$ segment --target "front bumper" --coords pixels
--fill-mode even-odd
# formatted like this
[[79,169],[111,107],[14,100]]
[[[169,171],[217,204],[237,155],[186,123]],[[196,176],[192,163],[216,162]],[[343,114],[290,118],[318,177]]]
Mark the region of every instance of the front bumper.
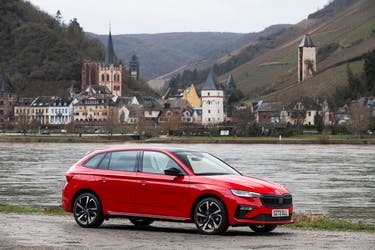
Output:
[[[277,225],[293,223],[292,215],[293,211],[293,206],[290,199],[290,202],[277,205],[273,204],[269,204],[262,202],[261,198],[244,198],[235,196],[233,199],[233,203],[228,207],[229,219],[229,224],[232,226],[237,226],[253,224],[270,224]],[[277,217],[272,217],[272,209],[288,209],[289,216]]]

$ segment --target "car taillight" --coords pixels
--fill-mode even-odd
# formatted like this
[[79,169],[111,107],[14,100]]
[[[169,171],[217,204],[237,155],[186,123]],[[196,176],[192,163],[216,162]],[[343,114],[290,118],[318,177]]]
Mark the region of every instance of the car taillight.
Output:
[[66,175],[66,179],[68,183],[72,178],[73,178],[74,174],[70,173],[69,173],[67,174]]

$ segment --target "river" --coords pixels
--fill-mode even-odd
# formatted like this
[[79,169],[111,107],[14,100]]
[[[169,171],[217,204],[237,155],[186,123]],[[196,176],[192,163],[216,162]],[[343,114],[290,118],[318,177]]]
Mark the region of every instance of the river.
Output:
[[[264,179],[272,180],[281,184],[292,193],[296,212],[310,212],[314,214],[326,214],[334,218],[355,220],[375,225],[375,146],[347,145],[294,145],[260,144],[241,145],[233,144],[187,144],[171,145],[167,145],[207,151],[219,157],[245,174]],[[0,204],[16,204],[30,206],[55,206],[61,204],[61,189],[65,181],[65,173],[71,165],[82,157],[89,151],[110,147],[127,146],[138,146],[138,144],[94,144],[22,143],[0,143]],[[161,146],[148,144],[146,146]]]

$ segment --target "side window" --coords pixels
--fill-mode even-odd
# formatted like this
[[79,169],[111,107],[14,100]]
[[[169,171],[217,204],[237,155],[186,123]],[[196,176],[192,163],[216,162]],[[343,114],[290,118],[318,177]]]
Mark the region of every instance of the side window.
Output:
[[171,158],[167,155],[163,153],[152,151],[144,151],[143,158],[142,166],[143,172],[147,173],[164,174],[164,170],[170,168],[174,167],[180,169],[182,168]]
[[99,169],[108,169],[109,161],[110,161],[111,153],[107,153],[101,161],[99,165],[98,166]]
[[133,172],[135,171],[137,161],[137,157],[138,151],[119,151],[115,152],[112,152],[111,157],[109,163],[109,169],[112,170],[119,170]]
[[95,155],[86,161],[83,165],[84,166],[90,168],[96,168],[104,156],[104,153],[99,154]]

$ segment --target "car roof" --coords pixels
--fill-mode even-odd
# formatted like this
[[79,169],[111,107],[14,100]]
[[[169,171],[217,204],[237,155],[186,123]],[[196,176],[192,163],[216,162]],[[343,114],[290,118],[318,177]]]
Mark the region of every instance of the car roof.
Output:
[[107,149],[97,150],[93,151],[96,152],[109,152],[127,150],[148,150],[166,152],[172,152],[172,153],[176,152],[185,151],[193,152],[197,152],[199,151],[185,148],[176,147],[162,146],[153,146],[149,147],[145,146],[140,147],[122,146],[124,147],[105,148]]

